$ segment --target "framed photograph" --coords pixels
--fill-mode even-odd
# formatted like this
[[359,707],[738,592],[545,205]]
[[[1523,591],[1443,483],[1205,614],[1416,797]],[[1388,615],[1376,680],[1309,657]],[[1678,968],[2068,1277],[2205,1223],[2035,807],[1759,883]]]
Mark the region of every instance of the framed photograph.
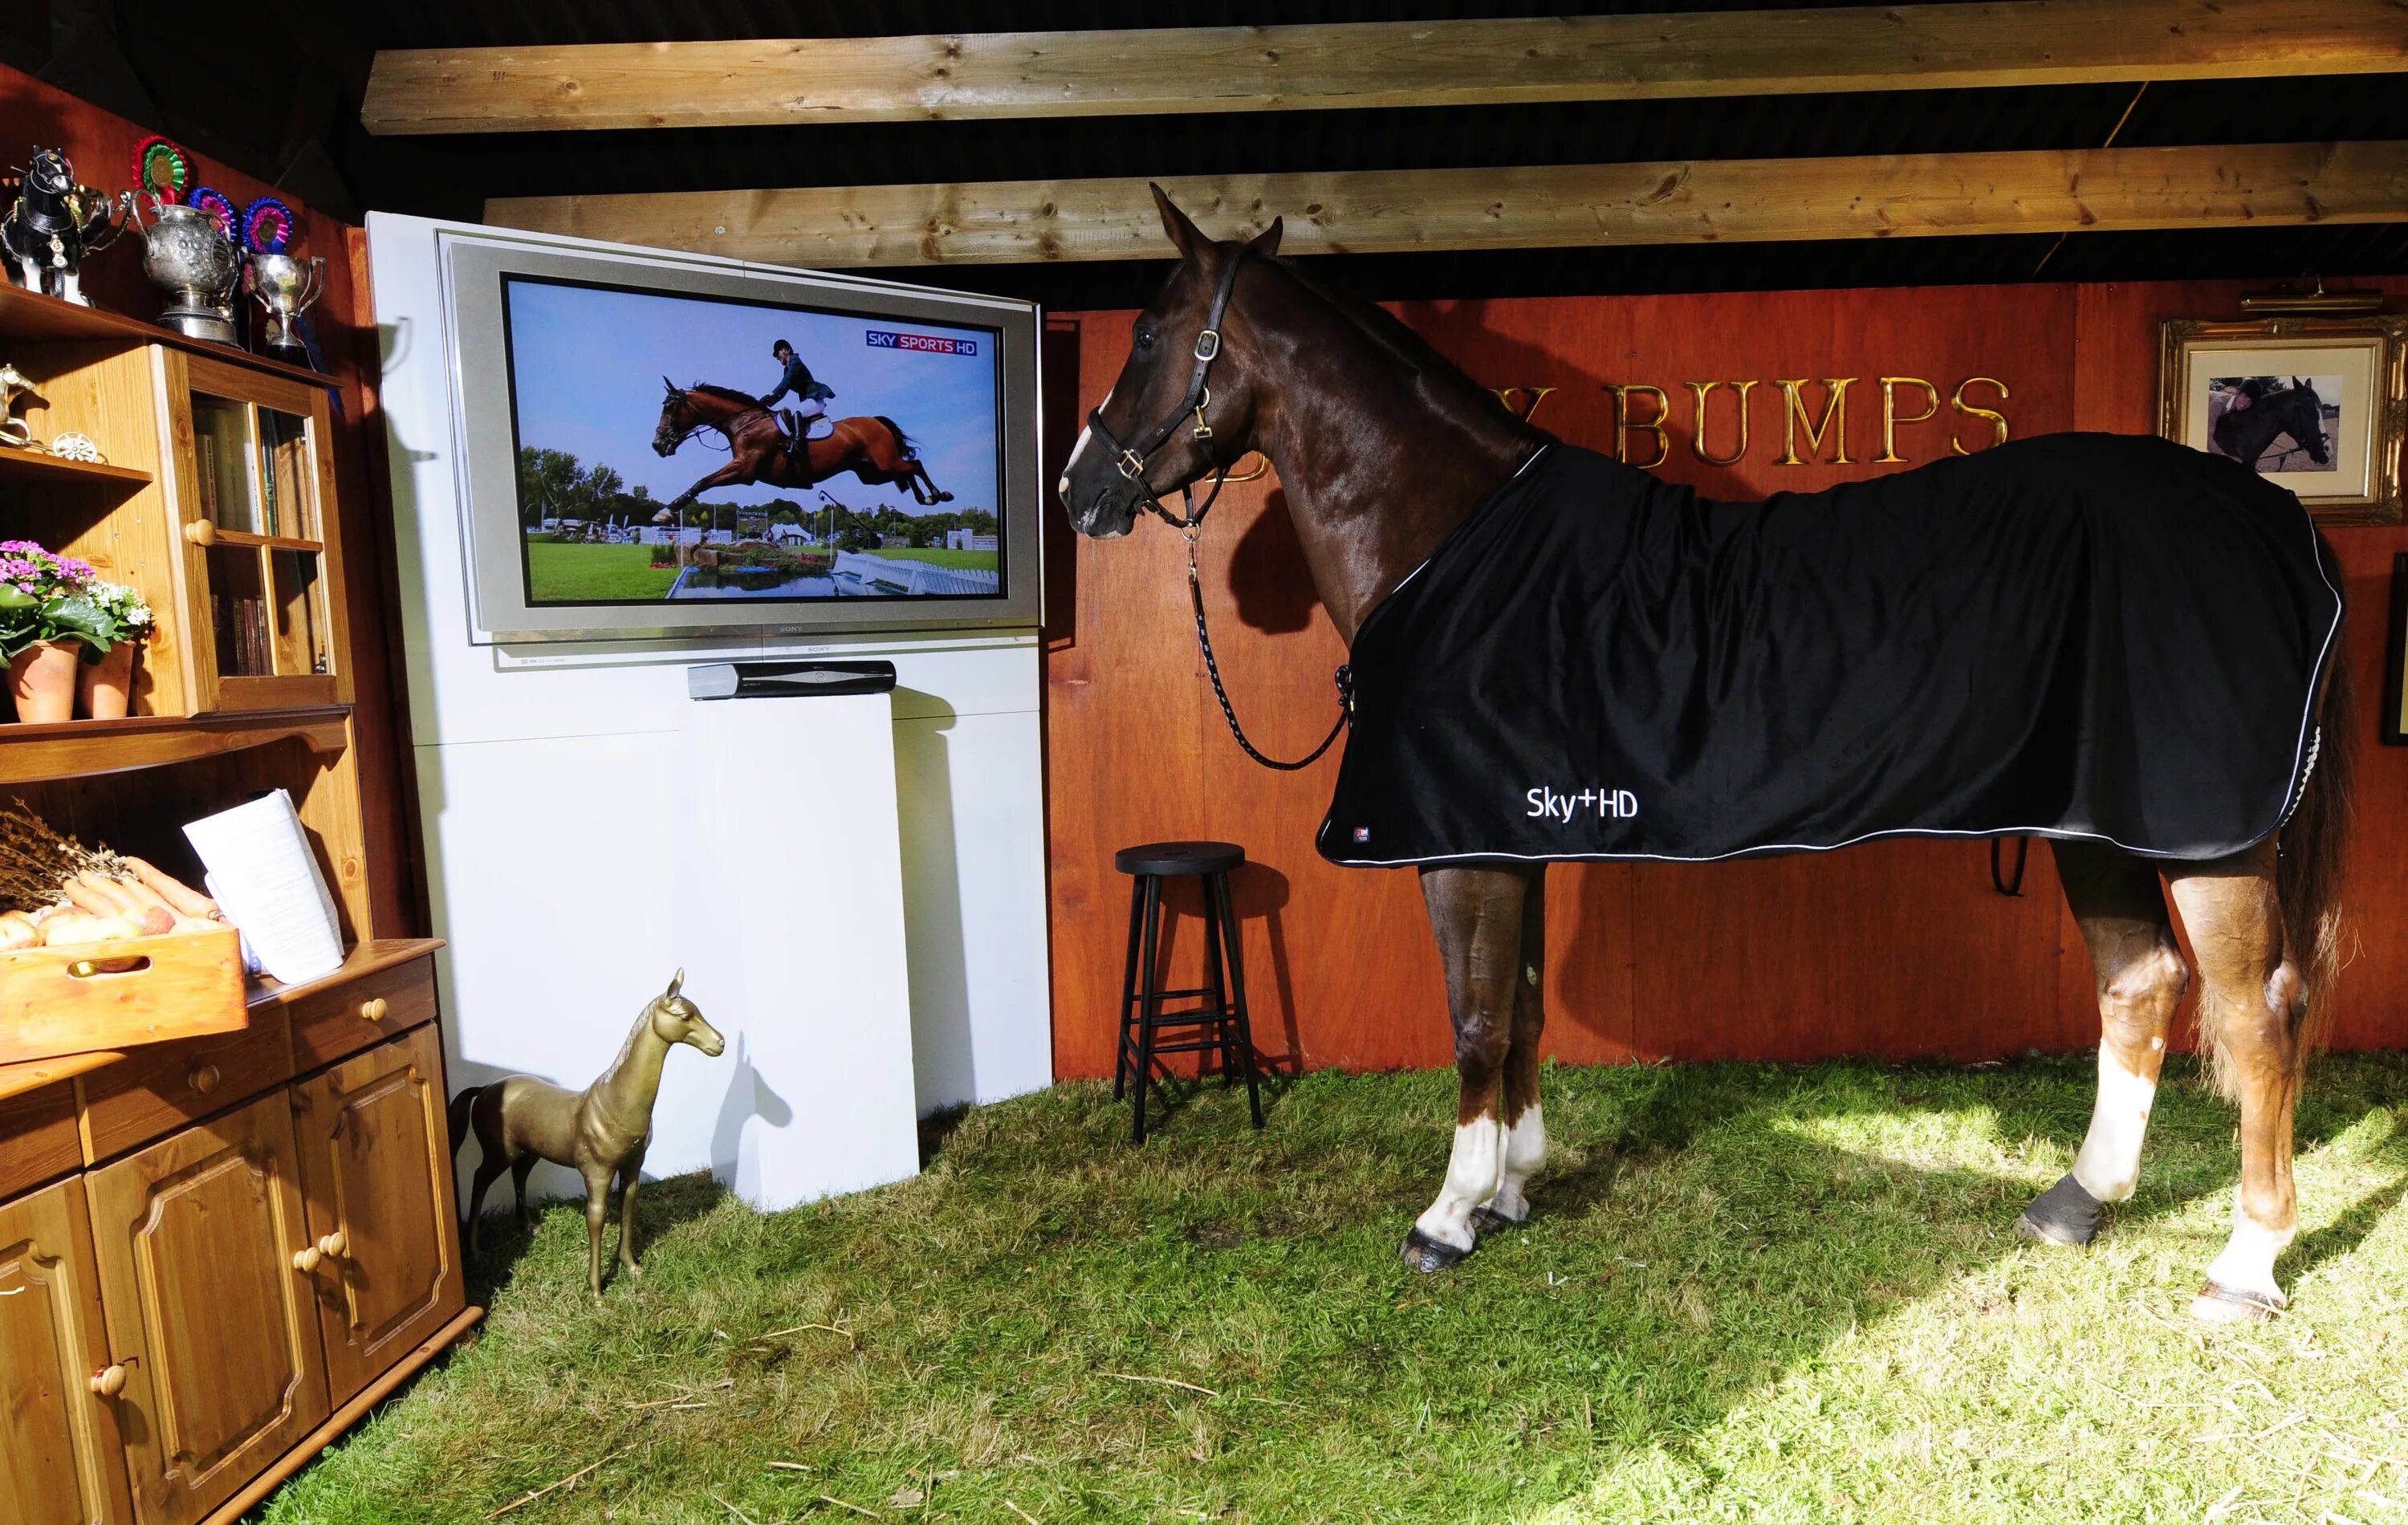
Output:
[[2381,739],[2386,745],[2408,745],[2408,554],[2395,554],[2392,576],[2390,615],[2386,643],[2385,683],[2380,698]]
[[2344,524],[2394,524],[2402,520],[2401,463],[2403,435],[2408,435],[2408,316],[2288,317],[2240,322],[2168,321],[2162,330],[2161,431],[2167,438],[2237,460],[2297,494],[2320,522]]

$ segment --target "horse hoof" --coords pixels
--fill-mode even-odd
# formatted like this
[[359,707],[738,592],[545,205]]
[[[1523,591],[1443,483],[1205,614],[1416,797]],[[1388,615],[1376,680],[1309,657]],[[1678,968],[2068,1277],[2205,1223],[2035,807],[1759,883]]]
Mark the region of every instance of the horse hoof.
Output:
[[2069,1173],[2023,1211],[2015,1228],[2019,1235],[2035,1241],[2068,1247],[2085,1247],[2096,1239],[2101,1217],[2101,1204]]
[[1452,1268],[1466,1259],[1472,1250],[1452,1246],[1426,1234],[1416,1227],[1409,1231],[1402,1249],[1402,1258],[1408,1267],[1426,1275]]
[[2271,1298],[2261,1293],[2227,1288],[2210,1279],[2192,1302],[2190,1312],[2193,1317],[2204,1322],[2223,1324],[2272,1319],[2284,1312],[2284,1301],[2278,1296]]
[[1483,1236],[1505,1230],[1521,1227],[1526,1222],[1526,1217],[1518,1219],[1508,1216],[1484,1204],[1473,1209],[1469,1221],[1475,1234]]

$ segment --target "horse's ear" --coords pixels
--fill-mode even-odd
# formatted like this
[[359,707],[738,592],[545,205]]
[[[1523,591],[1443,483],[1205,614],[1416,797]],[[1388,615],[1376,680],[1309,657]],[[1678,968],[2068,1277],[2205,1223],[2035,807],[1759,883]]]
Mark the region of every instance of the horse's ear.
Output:
[[1170,199],[1158,183],[1150,183],[1149,188],[1159,211],[1166,233],[1183,259],[1192,264],[1197,262],[1199,250],[1211,242],[1197,227]]
[[1276,255],[1283,230],[1283,218],[1275,217],[1270,225],[1254,238],[1248,241],[1247,247],[1251,252],[1268,257]]
[[681,967],[676,972],[666,988],[664,999],[673,999],[679,994],[684,976],[684,971]]

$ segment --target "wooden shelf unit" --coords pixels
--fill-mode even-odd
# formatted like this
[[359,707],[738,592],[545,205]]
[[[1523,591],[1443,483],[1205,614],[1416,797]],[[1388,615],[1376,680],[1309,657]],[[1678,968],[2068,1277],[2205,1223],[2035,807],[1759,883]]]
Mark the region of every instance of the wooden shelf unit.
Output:
[[148,485],[155,480],[150,472],[107,463],[87,462],[24,448],[0,446],[0,482],[22,480],[57,485],[70,484],[123,487]]
[[[141,856],[198,885],[183,824],[276,787],[293,795],[351,950],[339,971],[303,984],[251,983],[238,1030],[0,1066],[0,1519],[107,1525],[221,1525],[233,1520],[472,1324],[460,1262],[432,941],[397,938],[369,899],[326,381],[315,374],[0,284],[0,353],[37,383],[23,415],[37,438],[79,429],[110,456],[105,468],[0,450],[0,535],[36,540],[140,588],[158,617],[136,668],[134,714],[122,720],[0,725],[0,800],[16,796],[62,830]],[[231,640],[229,600],[255,605]]]

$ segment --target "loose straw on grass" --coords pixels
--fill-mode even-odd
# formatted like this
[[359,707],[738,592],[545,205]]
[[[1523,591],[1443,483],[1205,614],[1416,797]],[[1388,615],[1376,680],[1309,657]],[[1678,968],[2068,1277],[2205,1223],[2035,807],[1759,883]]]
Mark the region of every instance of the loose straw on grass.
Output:
[[572,1485],[608,1462],[625,1453],[624,1448],[609,1454],[585,1467],[540,1489],[532,1490],[521,1498],[498,1508],[484,1517],[488,1520],[499,1518],[557,1489]]
[[1022,1519],[1028,1522],[1028,1525],[1041,1525],[1035,1517],[1009,1498],[1005,1498],[1002,1503]]
[[1097,1373],[1098,1376],[1109,1379],[1164,1386],[1183,1389],[1216,1398],[1220,1395],[1216,1390],[1177,1379],[1121,1373]]
[[874,1518],[882,1518],[875,1510],[842,1500],[832,1495],[823,1494],[818,1496],[821,1501]]

